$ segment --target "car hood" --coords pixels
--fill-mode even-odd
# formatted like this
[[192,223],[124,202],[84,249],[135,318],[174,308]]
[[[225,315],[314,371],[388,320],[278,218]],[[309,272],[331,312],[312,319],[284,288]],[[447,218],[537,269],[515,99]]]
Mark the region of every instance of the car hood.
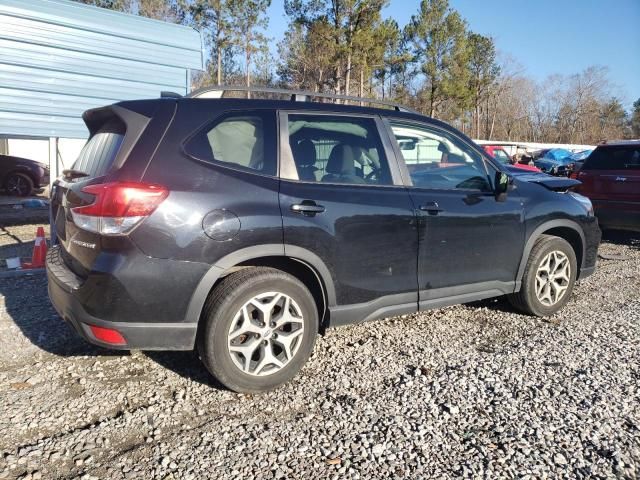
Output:
[[581,184],[583,182],[565,177],[554,177],[543,173],[539,173],[520,170],[516,168],[510,167],[508,169],[511,176],[519,180],[538,184],[553,191],[559,191],[561,192],[566,191]]
[[534,161],[534,163],[538,164],[538,163],[546,165],[555,166],[560,166],[565,165],[564,159],[556,159],[544,157],[545,158],[540,158]]
[[0,163],[7,164],[13,164],[14,166],[35,167],[41,167],[48,171],[48,165],[45,164],[38,161],[20,157],[15,157],[6,155],[0,155]]

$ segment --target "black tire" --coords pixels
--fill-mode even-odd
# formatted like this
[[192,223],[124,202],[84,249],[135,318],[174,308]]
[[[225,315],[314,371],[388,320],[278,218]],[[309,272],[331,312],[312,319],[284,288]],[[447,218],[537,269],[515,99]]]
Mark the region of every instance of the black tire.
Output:
[[7,193],[14,196],[28,196],[32,194],[34,187],[34,182],[29,176],[21,173],[13,172],[6,177],[4,186]]
[[[551,316],[563,308],[569,300],[574,286],[577,272],[577,264],[575,252],[570,244],[562,238],[546,235],[542,235],[535,243],[530,253],[524,272],[520,291],[507,297],[510,303],[517,309],[528,314],[540,317]],[[536,284],[536,274],[541,263],[550,252],[560,251],[568,257],[570,269],[568,286],[563,296],[554,305],[545,305],[538,298],[535,292]]]
[[[198,339],[198,350],[202,361],[211,374],[223,385],[233,391],[241,393],[258,393],[273,389],[291,380],[303,366],[312,352],[319,324],[317,307],[313,297],[307,288],[296,278],[277,269],[265,267],[252,267],[244,269],[225,277],[211,293],[205,305],[201,320],[202,324]],[[235,316],[246,303],[257,295],[271,291],[283,293],[295,301],[303,318],[303,332],[297,344],[297,350],[288,363],[275,372],[265,376],[256,376],[242,371],[234,362],[229,351],[228,334]]]

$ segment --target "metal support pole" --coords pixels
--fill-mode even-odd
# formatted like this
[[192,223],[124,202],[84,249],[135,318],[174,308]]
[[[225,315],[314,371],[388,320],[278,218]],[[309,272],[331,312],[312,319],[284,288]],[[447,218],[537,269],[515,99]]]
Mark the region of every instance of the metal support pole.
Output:
[[[49,188],[49,196],[51,201],[51,191],[53,182],[59,175],[59,164],[58,137],[49,137],[49,169],[50,173]],[[50,201],[49,208],[50,238],[50,244],[53,246],[56,242],[56,234],[54,220],[52,213],[52,207]]]

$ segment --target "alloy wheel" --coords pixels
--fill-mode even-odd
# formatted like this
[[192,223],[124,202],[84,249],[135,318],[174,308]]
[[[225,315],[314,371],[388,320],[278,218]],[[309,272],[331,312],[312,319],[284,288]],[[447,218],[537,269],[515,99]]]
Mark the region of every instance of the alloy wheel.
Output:
[[570,284],[570,277],[571,269],[569,259],[566,254],[559,250],[554,250],[546,255],[541,262],[537,270],[535,280],[535,291],[537,299],[545,306],[552,306],[559,302],[565,295]]
[[246,374],[257,376],[264,376],[273,374],[285,367],[294,357],[302,344],[302,338],[304,331],[304,322],[300,307],[292,298],[285,294],[278,292],[268,292],[257,295],[243,305],[233,318],[228,334],[228,351],[236,367]]

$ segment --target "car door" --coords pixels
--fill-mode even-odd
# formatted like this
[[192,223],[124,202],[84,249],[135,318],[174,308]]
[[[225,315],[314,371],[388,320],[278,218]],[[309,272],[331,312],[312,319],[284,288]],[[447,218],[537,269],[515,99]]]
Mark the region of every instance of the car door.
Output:
[[346,115],[335,113],[280,112],[280,137],[281,167],[280,204],[283,219],[285,252],[293,257],[299,248],[318,256],[330,272],[335,289],[335,304],[331,308],[331,323],[347,323],[383,315],[417,310],[417,232],[412,202],[402,182],[389,139],[380,135],[380,128],[385,128],[378,117],[367,115]]
[[419,225],[418,281],[420,306],[424,308],[438,304],[437,299],[455,299],[455,303],[512,292],[524,244],[523,204],[516,191],[497,201],[493,191],[492,182],[498,168],[485,160],[478,148],[452,131],[439,126],[391,118],[386,121],[389,133],[396,142],[396,153],[406,169],[406,181],[415,209]]

